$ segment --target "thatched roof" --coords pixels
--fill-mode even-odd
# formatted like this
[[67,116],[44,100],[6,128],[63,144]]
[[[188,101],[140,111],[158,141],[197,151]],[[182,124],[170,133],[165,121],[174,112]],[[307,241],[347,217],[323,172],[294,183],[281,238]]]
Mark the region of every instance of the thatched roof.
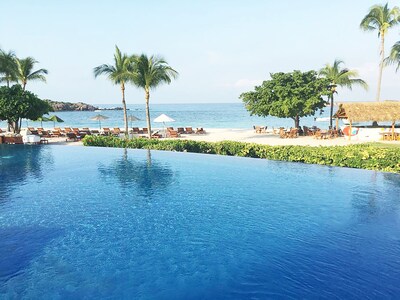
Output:
[[343,118],[347,118],[352,122],[369,121],[394,122],[400,120],[400,101],[385,101],[381,102],[361,102],[343,103],[339,104],[339,108],[334,117]]

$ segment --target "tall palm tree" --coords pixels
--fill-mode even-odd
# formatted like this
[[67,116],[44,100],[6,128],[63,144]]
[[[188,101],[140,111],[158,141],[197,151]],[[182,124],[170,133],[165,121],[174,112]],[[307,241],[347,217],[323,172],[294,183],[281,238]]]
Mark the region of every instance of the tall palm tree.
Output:
[[385,56],[384,52],[384,48],[385,36],[389,29],[393,27],[399,23],[400,9],[396,6],[391,9],[388,8],[388,2],[384,5],[375,5],[371,7],[369,12],[363,19],[360,24],[360,28],[366,31],[378,31],[378,38],[380,37],[380,58],[379,72],[377,92],[376,100],[380,102],[380,96],[382,76],[383,69]]
[[149,138],[151,137],[151,128],[149,107],[150,91],[152,89],[154,89],[161,84],[164,83],[170,84],[172,80],[178,77],[178,72],[171,68],[168,64],[163,58],[154,56],[147,57],[144,53],[139,56],[133,56],[132,59],[133,65],[132,63],[133,71],[132,70],[133,78],[133,82],[138,88],[143,88],[145,92],[146,112],[146,116]]
[[121,89],[122,95],[122,99],[124,118],[125,136],[129,135],[128,134],[128,124],[126,104],[125,97],[125,84],[130,81],[131,81],[132,75],[129,71],[131,66],[131,59],[127,54],[122,54],[119,48],[115,46],[116,50],[114,56],[114,65],[104,64],[94,68],[94,74],[96,78],[100,75],[106,75],[111,82],[116,85],[119,84]]
[[392,47],[389,57],[388,56],[385,60],[387,64],[396,64],[397,62],[396,72],[399,70],[400,66],[400,41],[397,41]]
[[333,64],[334,65],[326,64],[319,72],[320,75],[328,79],[330,83],[328,87],[329,91],[328,97],[330,101],[330,128],[332,128],[333,105],[334,103],[334,94],[337,93],[337,86],[349,88],[351,90],[353,85],[359,85],[366,89],[368,88],[367,83],[363,80],[358,78],[358,72],[354,70],[350,70],[346,68],[342,68],[341,65],[345,63],[340,60],[336,59]]
[[16,75],[17,71],[17,69],[15,61],[15,54],[13,51],[5,52],[4,50],[0,49],[0,82],[6,82],[8,87],[10,86],[10,82],[17,81]]
[[49,72],[45,69],[41,69],[34,71],[33,70],[35,64],[39,62],[35,60],[35,59],[31,57],[26,57],[28,58],[21,59],[17,58],[15,59],[17,70],[17,80],[20,81],[22,86],[23,90],[25,90],[27,82],[29,81],[38,80],[45,82],[46,82],[46,80],[45,76]]

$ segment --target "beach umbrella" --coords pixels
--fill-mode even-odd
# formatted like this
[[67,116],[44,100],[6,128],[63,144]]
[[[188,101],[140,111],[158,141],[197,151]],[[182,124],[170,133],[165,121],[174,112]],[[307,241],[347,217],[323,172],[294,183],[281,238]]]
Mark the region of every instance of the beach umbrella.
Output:
[[53,127],[55,127],[55,122],[61,123],[59,122],[64,122],[62,119],[55,115],[53,115],[51,116],[47,119],[53,121]]
[[99,124],[101,130],[101,120],[105,120],[109,118],[103,115],[98,114],[98,115],[95,116],[89,119],[97,121],[99,121]]
[[161,115],[154,119],[153,122],[159,123],[163,123],[164,127],[164,133],[165,131],[165,123],[172,122],[176,121],[175,120],[164,114],[161,114]]
[[129,115],[128,117],[128,121],[130,121],[131,123],[131,127],[133,127],[132,124],[132,122],[138,121],[140,121],[140,119],[133,115]]
[[37,122],[41,122],[41,127],[43,127],[42,122],[45,122],[50,121],[47,117],[41,116],[43,117],[40,117],[33,121]]

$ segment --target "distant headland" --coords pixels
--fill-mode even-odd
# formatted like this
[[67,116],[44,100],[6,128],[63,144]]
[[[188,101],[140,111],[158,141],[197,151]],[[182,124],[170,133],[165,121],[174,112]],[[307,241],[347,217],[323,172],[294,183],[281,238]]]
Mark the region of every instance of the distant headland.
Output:
[[108,110],[123,110],[123,108],[122,107],[118,107],[104,108],[94,106],[86,103],[81,102],[73,103],[69,102],[53,101],[48,99],[44,100],[46,101],[50,104],[54,111],[87,111]]

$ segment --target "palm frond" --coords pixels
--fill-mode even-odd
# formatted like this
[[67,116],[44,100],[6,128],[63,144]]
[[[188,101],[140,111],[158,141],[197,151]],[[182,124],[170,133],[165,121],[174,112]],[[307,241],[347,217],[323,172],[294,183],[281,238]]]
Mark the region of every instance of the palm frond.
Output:
[[397,64],[396,68],[396,72],[399,70],[400,66],[400,41],[398,41],[392,46],[391,51],[389,55],[385,60],[385,64],[388,65]]

